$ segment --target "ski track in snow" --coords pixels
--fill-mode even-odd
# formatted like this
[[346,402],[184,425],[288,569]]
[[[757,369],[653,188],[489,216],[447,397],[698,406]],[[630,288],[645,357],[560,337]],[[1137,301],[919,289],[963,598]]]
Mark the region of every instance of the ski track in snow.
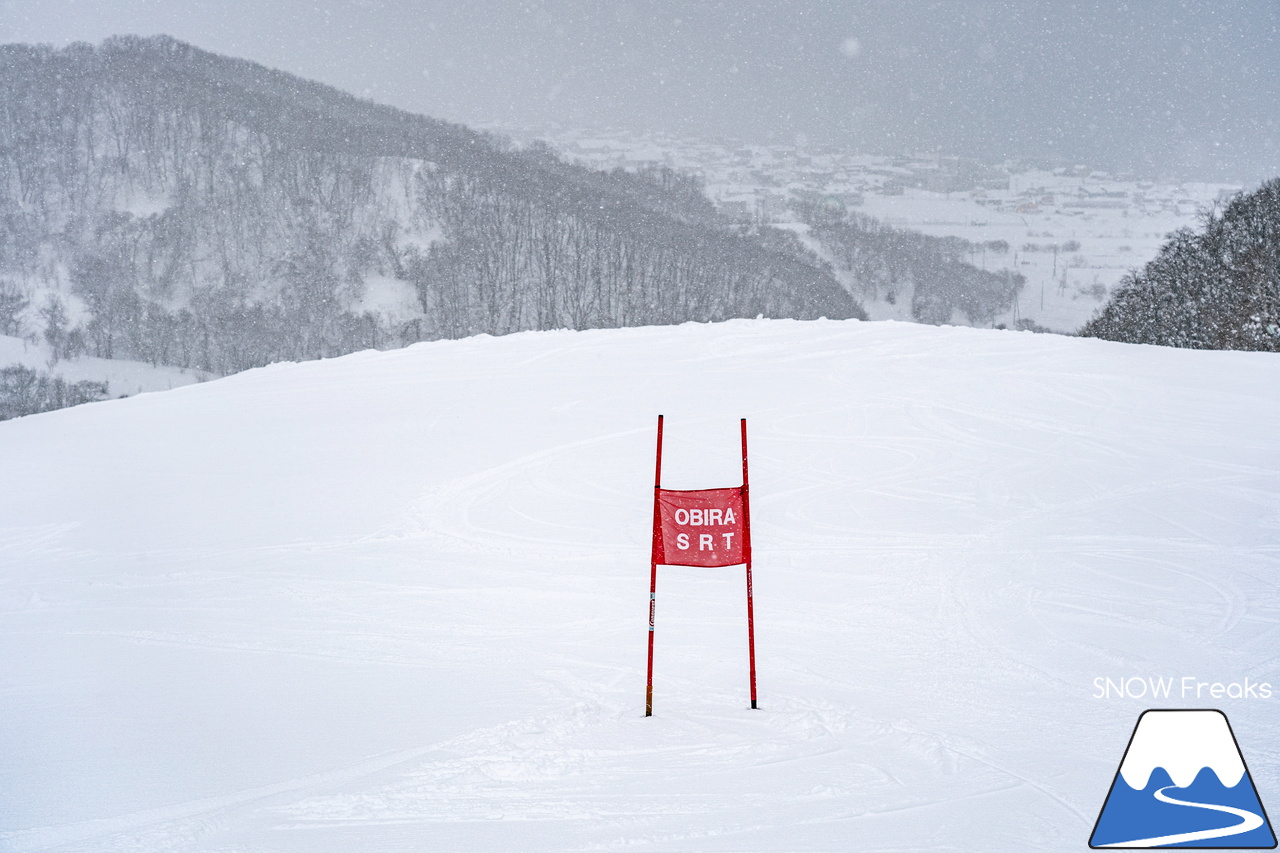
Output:
[[1172,785],[1154,791],[1155,799],[1170,804],[1208,810],[1230,814],[1241,819],[1240,823],[1226,827],[1173,834],[1104,845],[1099,845],[1105,847],[1130,848],[1146,848],[1184,844],[1189,842],[1228,837],[1249,832],[1263,825],[1263,817],[1247,810],[1229,806],[1179,800],[1166,794],[1165,791],[1177,787]]
[[[260,370],[167,395],[88,406],[0,425],[0,561],[0,803],[0,851],[690,850],[1054,850],[1083,847],[1142,700],[1092,700],[1094,676],[1193,675],[1208,681],[1269,677],[1280,610],[1280,443],[1275,433],[1280,362],[1263,354],[1183,352],[1034,335],[873,323],[739,321],[718,325],[473,339]],[[663,485],[679,489],[737,484],[737,417],[750,419],[760,711],[747,710],[742,570],[661,569],[658,577],[655,718],[642,718],[654,418],[668,415]],[[1227,708],[1243,737],[1262,744],[1277,733],[1269,705]],[[1263,795],[1280,775],[1280,755],[1249,753]]]

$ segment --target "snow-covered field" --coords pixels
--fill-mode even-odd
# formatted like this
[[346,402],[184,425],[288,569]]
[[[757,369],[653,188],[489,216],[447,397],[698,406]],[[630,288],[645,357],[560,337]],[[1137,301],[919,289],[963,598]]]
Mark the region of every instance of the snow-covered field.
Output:
[[82,381],[106,382],[111,397],[128,396],[145,392],[167,390],[213,378],[214,374],[164,365],[156,366],[143,362],[82,356],[68,360],[53,360],[50,348],[42,343],[34,343],[19,337],[0,335],[0,368],[16,364],[58,376],[71,383]]
[[[1191,184],[1157,188],[1165,194],[1177,193],[1182,200],[1177,204],[1141,204],[1133,200],[1141,195],[1134,182],[1088,180],[1042,172],[1030,172],[1014,176],[1014,185],[1025,193],[1019,197],[1012,191],[985,191],[943,194],[913,188],[892,196],[869,193],[859,211],[890,225],[935,236],[957,236],[978,245],[1004,240],[1010,249],[1003,253],[980,251],[965,259],[974,265],[987,270],[1008,270],[1023,275],[1027,282],[1018,297],[1017,310],[1000,315],[996,321],[1012,326],[1017,318],[1026,318],[1055,331],[1073,333],[1094,315],[1126,274],[1144,267],[1179,228],[1201,229],[1203,216],[1229,188],[1216,184]],[[870,302],[866,306],[871,318],[910,319],[909,307]],[[1020,213],[1008,208],[1034,186],[1033,201]],[[1112,191],[1124,198],[1098,201],[1076,195]],[[999,199],[1006,209],[983,206]],[[1113,204],[1117,207],[1085,207],[1096,204]],[[1038,204],[1040,196],[1054,203]]]
[[[719,325],[484,337],[256,370],[222,380],[0,423],[0,851],[126,851],[797,850],[1083,850],[1138,714],[1147,707],[1219,707],[1228,714],[1263,803],[1280,810],[1280,698],[1096,698],[1095,678],[1142,676],[1280,685],[1280,396],[1280,360],[1275,355],[1171,350],[1021,333],[860,322],[737,321]],[[661,568],[658,581],[655,717],[642,717],[655,415],[666,415],[665,487],[696,488],[738,484],[737,418],[750,419],[760,711],[748,710],[742,570]]]
[[[1076,166],[1051,170],[1007,164],[996,166],[926,155],[888,156],[782,144],[766,146],[620,130],[589,130],[547,126],[536,129],[493,124],[488,129],[528,143],[536,138],[551,143],[569,160],[600,170],[662,165],[702,178],[708,196],[726,217],[764,222],[806,235],[809,229],[797,220],[791,201],[818,196],[896,228],[942,237],[960,237],[976,246],[966,260],[979,268],[1022,274],[1026,282],[1013,307],[992,321],[1015,329],[1019,320],[1028,320],[1052,330],[1071,334],[1092,318],[1127,273],[1142,269],[1179,228],[1201,229],[1204,216],[1242,188],[1239,184],[1149,181]],[[838,269],[835,275],[862,301],[870,319],[912,320],[910,300],[880,301],[876,295],[864,293],[860,283]],[[969,320],[957,310],[951,321],[968,326]],[[1007,251],[992,251],[991,242],[1007,243]],[[824,257],[816,242],[805,243]]]

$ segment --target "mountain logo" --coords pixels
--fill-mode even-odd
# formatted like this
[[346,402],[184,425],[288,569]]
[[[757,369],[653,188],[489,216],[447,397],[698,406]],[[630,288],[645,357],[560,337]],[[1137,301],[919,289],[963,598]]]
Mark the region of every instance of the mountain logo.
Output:
[[1226,716],[1219,710],[1147,710],[1140,716],[1094,828],[1089,844],[1090,848],[1189,848],[1274,849],[1278,843]]

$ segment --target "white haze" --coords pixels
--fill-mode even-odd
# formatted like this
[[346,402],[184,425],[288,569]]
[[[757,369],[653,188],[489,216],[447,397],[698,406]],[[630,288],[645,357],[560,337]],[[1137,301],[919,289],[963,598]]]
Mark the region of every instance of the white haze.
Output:
[[1013,157],[1046,165],[1085,164],[1151,176],[1252,183],[1280,174],[1280,7],[1270,0],[1215,4],[1192,2],[1064,3],[1048,0],[895,3],[891,2],[710,3],[553,1],[520,3],[370,0],[192,3],[169,0],[108,0],[101,2],[4,0],[0,5],[0,41],[97,42],[115,33],[166,33],[209,50],[244,57],[403,108],[456,121],[521,128],[605,126],[734,138],[749,142],[804,140],[869,153],[938,152],[993,161]]

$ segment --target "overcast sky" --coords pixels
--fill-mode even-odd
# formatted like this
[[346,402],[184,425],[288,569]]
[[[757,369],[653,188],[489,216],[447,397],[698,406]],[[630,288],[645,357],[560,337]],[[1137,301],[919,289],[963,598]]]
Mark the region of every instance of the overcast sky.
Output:
[[1007,157],[1133,169],[1145,175],[1253,182],[1280,175],[1280,0],[1073,3],[1062,0],[976,0],[945,2],[717,2],[652,0],[512,2],[409,0],[0,0],[0,42],[99,42],[109,34],[168,34],[206,49],[249,59],[420,113],[457,121],[536,129],[548,125],[672,132],[759,142],[805,140],[870,153],[933,151],[996,160]]

